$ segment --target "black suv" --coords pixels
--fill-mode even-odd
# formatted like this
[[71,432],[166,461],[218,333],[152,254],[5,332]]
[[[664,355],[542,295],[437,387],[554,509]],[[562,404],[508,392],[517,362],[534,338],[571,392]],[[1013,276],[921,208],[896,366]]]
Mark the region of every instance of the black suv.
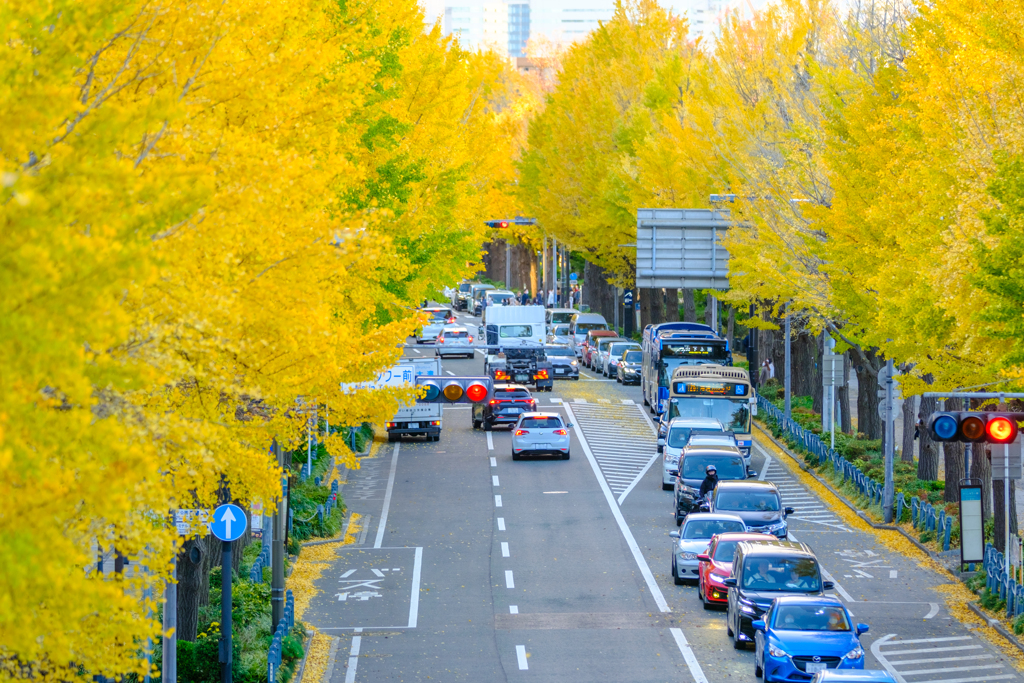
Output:
[[523,385],[507,383],[495,383],[493,389],[492,397],[485,405],[473,405],[473,425],[475,429],[483,426],[484,431],[491,431],[494,425],[502,424],[512,426],[516,424],[521,413],[536,411],[537,401],[531,395],[528,389]]
[[732,637],[734,649],[745,649],[746,642],[754,643],[753,621],[761,619],[775,598],[788,595],[820,596],[834,587],[832,582],[822,580],[820,567],[812,550],[806,544],[789,541],[760,541],[756,542],[741,542],[737,545],[732,565],[732,574],[724,582],[728,589],[727,622],[727,634]]
[[772,534],[779,538],[785,539],[788,534],[787,516],[795,511],[793,507],[782,507],[781,495],[776,485],[772,482],[753,480],[745,481],[724,481],[719,483],[711,499],[710,511],[714,512],[734,514],[742,518],[747,528],[747,532]]

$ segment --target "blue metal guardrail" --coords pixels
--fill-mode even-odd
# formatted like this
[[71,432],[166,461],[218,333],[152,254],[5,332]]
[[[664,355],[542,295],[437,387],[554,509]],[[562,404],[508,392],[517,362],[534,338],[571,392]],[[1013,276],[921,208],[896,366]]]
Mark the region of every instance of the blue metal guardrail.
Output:
[[277,683],[277,674],[282,662],[283,640],[294,626],[294,598],[291,590],[287,590],[284,613],[275,630],[268,654],[267,683]]
[[[787,419],[782,410],[758,394],[758,410],[772,420],[802,448],[818,458],[819,462],[829,462],[836,473],[842,475],[844,482],[852,482],[859,492],[868,498],[871,504],[882,504],[883,485],[874,481],[839,453],[825,444],[816,434],[804,428],[792,419]],[[904,514],[909,514],[913,529],[921,531],[933,531],[941,538],[944,551],[949,551],[954,517],[946,514],[944,509],[937,509],[928,502],[915,497],[907,498],[903,492],[897,492],[894,498],[896,522],[905,521]]]
[[997,593],[999,598],[1006,601],[1006,617],[1014,618],[1024,613],[1024,585],[1019,584],[1011,574],[1011,568],[1003,553],[999,551],[991,544],[986,544],[983,567],[986,573],[986,587],[992,593]]

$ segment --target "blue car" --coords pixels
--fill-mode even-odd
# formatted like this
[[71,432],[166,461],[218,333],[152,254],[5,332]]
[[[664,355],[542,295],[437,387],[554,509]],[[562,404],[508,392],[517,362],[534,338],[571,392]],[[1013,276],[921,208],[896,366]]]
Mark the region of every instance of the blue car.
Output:
[[829,670],[817,674],[811,683],[897,683],[895,678],[885,670]]
[[763,676],[766,683],[803,683],[811,681],[817,673],[835,669],[863,669],[865,654],[858,637],[869,630],[866,624],[852,626],[849,614],[841,602],[834,598],[820,597],[786,596],[775,599],[762,619],[751,623],[755,633],[755,677]]

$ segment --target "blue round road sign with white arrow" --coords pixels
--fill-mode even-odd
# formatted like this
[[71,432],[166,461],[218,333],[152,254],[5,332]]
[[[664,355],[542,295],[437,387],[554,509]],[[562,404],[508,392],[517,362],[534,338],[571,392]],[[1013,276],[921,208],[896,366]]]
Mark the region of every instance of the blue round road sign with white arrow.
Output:
[[213,514],[213,520],[210,525],[211,531],[215,537],[222,541],[229,542],[236,540],[243,535],[247,527],[247,518],[244,511],[238,506],[231,504],[225,504],[216,508]]

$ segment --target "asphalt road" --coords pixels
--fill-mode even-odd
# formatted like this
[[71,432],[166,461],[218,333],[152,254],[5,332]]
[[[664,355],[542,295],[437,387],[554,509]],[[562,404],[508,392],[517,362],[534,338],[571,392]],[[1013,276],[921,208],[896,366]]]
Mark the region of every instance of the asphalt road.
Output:
[[[468,406],[447,407],[441,441],[386,444],[350,476],[341,494],[365,522],[354,546],[346,546],[320,581],[321,592],[304,619],[339,639],[329,683],[364,681],[712,681],[753,681],[753,651],[735,651],[725,633],[724,613],[703,611],[694,586],[674,586],[670,573],[671,492],[662,492],[653,431],[637,387],[625,387],[585,371],[580,381],[556,381],[554,393],[535,393],[543,410],[561,411],[574,425],[570,460],[512,461],[509,432],[472,430]],[[752,465],[763,477],[780,483],[787,504],[798,510],[790,519],[791,537],[810,544],[837,585],[837,593],[857,620],[872,627],[862,638],[867,668],[887,668],[902,683],[959,683],[1020,680],[1017,671],[998,649],[951,617],[934,588],[941,578],[876,543],[871,535],[850,530],[757,441]],[[482,356],[471,359],[445,359],[443,369],[456,375],[482,374]],[[434,354],[427,345],[407,351],[410,356]]]

